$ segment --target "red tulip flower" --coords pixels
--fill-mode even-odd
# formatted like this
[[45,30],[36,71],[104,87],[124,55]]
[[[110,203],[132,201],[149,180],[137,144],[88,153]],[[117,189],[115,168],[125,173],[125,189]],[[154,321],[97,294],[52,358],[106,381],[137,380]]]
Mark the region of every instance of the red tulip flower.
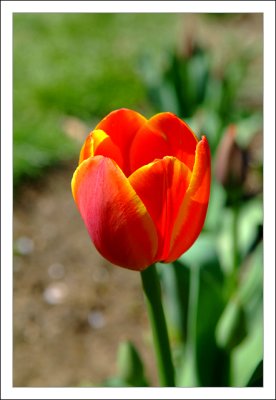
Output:
[[203,136],[200,141],[186,124],[172,113],[166,112],[158,114],[148,120],[138,113],[127,109],[119,109],[106,116],[88,136],[81,150],[79,163],[72,180],[72,188],[73,196],[95,247],[107,260],[119,266],[140,271],[156,262],[172,262],[190,248],[202,230],[207,210],[210,190],[210,153],[207,139]]

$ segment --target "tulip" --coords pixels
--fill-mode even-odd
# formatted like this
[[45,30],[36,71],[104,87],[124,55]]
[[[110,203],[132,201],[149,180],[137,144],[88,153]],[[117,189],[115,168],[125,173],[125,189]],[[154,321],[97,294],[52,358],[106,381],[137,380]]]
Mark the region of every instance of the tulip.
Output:
[[159,113],[148,120],[137,112],[126,109],[119,109],[108,114],[87,137],[80,153],[79,164],[73,176],[72,183],[73,196],[93,243],[102,256],[115,265],[134,270],[141,271],[156,262],[172,262],[190,248],[202,230],[207,210],[210,190],[210,152],[208,142],[204,136],[199,141],[188,125],[173,114],[168,112]]

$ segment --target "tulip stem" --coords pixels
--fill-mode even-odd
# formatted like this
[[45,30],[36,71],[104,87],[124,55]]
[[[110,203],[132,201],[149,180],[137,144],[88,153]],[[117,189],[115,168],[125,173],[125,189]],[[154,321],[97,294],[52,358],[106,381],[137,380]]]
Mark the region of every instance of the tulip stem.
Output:
[[161,386],[170,387],[175,387],[174,376],[174,369],[172,360],[167,327],[163,308],[161,300],[161,289],[159,279],[157,273],[155,264],[154,264],[141,272],[142,283],[145,295],[149,319],[151,324],[153,338],[157,361],[159,379]]
[[237,204],[233,209],[233,270],[236,271],[239,267],[239,238],[238,236],[239,232],[238,228],[239,216],[239,207]]

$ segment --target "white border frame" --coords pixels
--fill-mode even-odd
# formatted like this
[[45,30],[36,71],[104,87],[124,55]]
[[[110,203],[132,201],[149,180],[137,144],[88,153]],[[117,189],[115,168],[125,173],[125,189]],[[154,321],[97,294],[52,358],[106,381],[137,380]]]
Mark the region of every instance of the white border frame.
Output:
[[[152,399],[177,399],[184,398],[195,399],[199,398],[212,399],[274,399],[275,393],[275,235],[275,79],[275,1],[158,1],[90,1],[13,1],[1,2],[1,58],[2,62],[1,77],[1,110],[2,114],[1,127],[1,191],[3,203],[1,210],[1,259],[2,263],[1,296],[1,319],[2,323],[1,346],[2,350],[1,363],[2,399],[89,399],[93,398],[102,399],[110,398],[127,399],[145,398]],[[85,12],[113,12],[180,13],[241,12],[250,13],[259,12],[264,14],[264,172],[264,324],[265,330],[264,353],[264,388],[109,388],[12,388],[12,225],[12,109],[12,14],[16,12],[68,12],[74,13]]]

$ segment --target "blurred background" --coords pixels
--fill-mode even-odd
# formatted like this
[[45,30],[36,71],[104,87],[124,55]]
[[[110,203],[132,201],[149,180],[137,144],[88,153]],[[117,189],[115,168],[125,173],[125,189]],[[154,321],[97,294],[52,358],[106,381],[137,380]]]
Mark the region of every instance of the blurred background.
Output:
[[261,14],[33,14],[23,13],[13,15],[13,117],[14,225],[13,386],[158,386],[153,351],[139,274],[109,265],[94,249],[71,196],[70,184],[83,140],[98,122],[112,110],[123,107],[134,109],[148,118],[160,111],[172,111],[187,122],[198,136],[205,134],[211,146],[213,174],[210,205],[204,229],[197,243],[173,265],[158,265],[163,291],[179,386],[262,386],[263,333],[262,270],[262,229],[263,225],[262,198],[263,136],[262,128],[263,85],[263,20]]

